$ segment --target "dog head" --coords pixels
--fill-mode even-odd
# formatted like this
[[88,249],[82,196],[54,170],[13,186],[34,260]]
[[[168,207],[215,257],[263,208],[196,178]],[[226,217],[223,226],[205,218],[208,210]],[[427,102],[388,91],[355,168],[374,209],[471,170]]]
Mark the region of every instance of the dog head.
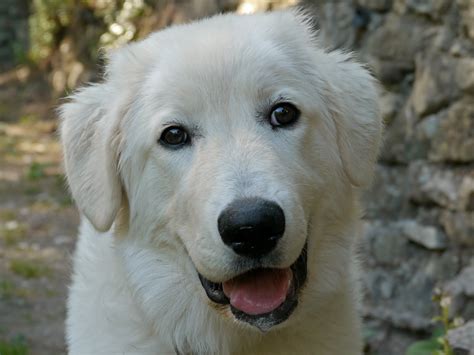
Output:
[[[331,282],[337,287],[340,265],[348,265],[350,244],[347,231],[354,219],[354,191],[369,184],[381,137],[382,125],[377,113],[375,84],[369,73],[346,54],[321,48],[305,17],[295,11],[247,16],[223,15],[161,31],[140,42],[129,45],[112,54],[104,83],[82,89],[61,110],[63,121],[61,130],[67,176],[73,196],[80,210],[98,231],[108,230],[120,214],[122,252],[130,279],[148,312],[154,313],[163,297],[171,297],[184,308],[183,294],[200,294],[194,304],[243,324],[267,330],[287,320],[304,302],[302,288],[321,291],[321,273],[336,275]],[[331,258],[333,250],[342,250],[343,257]]]

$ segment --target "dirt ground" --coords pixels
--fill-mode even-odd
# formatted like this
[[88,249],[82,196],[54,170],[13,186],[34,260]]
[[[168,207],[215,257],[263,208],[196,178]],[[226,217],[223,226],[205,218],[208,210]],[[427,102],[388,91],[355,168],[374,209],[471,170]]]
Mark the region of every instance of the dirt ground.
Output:
[[61,166],[61,155],[57,135],[57,122],[51,110],[52,101],[44,92],[44,85],[18,81],[18,72],[0,74],[0,351],[0,355],[15,355],[32,354],[36,355],[65,354],[64,325],[66,294],[69,281],[71,259],[79,217],[68,194]]

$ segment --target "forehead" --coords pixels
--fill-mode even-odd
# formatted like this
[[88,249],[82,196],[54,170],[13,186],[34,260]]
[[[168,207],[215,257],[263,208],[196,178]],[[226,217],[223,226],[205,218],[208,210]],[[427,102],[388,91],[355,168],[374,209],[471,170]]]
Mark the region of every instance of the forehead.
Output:
[[307,43],[302,43],[303,31],[295,21],[286,20],[293,31],[281,32],[278,25],[282,25],[281,21],[270,18],[272,22],[264,16],[260,18],[231,18],[231,22],[223,16],[211,22],[205,22],[166,31],[149,40],[156,41],[157,54],[151,73],[145,84],[145,92],[151,103],[156,109],[166,107],[188,114],[212,109],[229,107],[234,103],[243,101],[249,103],[268,100],[282,92],[287,96],[296,90],[303,90],[307,79],[309,49]]

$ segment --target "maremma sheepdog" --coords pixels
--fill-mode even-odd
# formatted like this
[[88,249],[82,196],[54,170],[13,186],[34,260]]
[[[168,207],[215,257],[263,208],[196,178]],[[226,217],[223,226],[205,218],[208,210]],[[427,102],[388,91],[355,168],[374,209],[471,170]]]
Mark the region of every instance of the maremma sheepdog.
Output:
[[382,125],[377,106],[377,85],[371,75],[347,53],[323,49],[306,15],[296,10],[243,16],[228,14],[169,28],[111,53],[103,82],[79,90],[59,109],[62,120],[61,133],[67,179],[82,217],[68,302],[67,339],[69,354],[287,354],[344,355],[362,354],[359,310],[358,269],[354,251],[361,217],[358,205],[360,190],[369,184],[381,141]]

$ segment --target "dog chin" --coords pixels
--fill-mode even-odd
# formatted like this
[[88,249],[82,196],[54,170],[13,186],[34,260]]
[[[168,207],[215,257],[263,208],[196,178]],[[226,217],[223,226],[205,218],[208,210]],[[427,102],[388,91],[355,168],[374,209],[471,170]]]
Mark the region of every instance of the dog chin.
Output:
[[229,307],[235,319],[255,327],[264,332],[287,320],[298,305],[299,292],[305,283],[307,275],[307,242],[296,261],[289,267],[285,269],[271,268],[254,268],[231,279],[220,283],[210,281],[197,271],[199,279],[209,299],[216,304]]

